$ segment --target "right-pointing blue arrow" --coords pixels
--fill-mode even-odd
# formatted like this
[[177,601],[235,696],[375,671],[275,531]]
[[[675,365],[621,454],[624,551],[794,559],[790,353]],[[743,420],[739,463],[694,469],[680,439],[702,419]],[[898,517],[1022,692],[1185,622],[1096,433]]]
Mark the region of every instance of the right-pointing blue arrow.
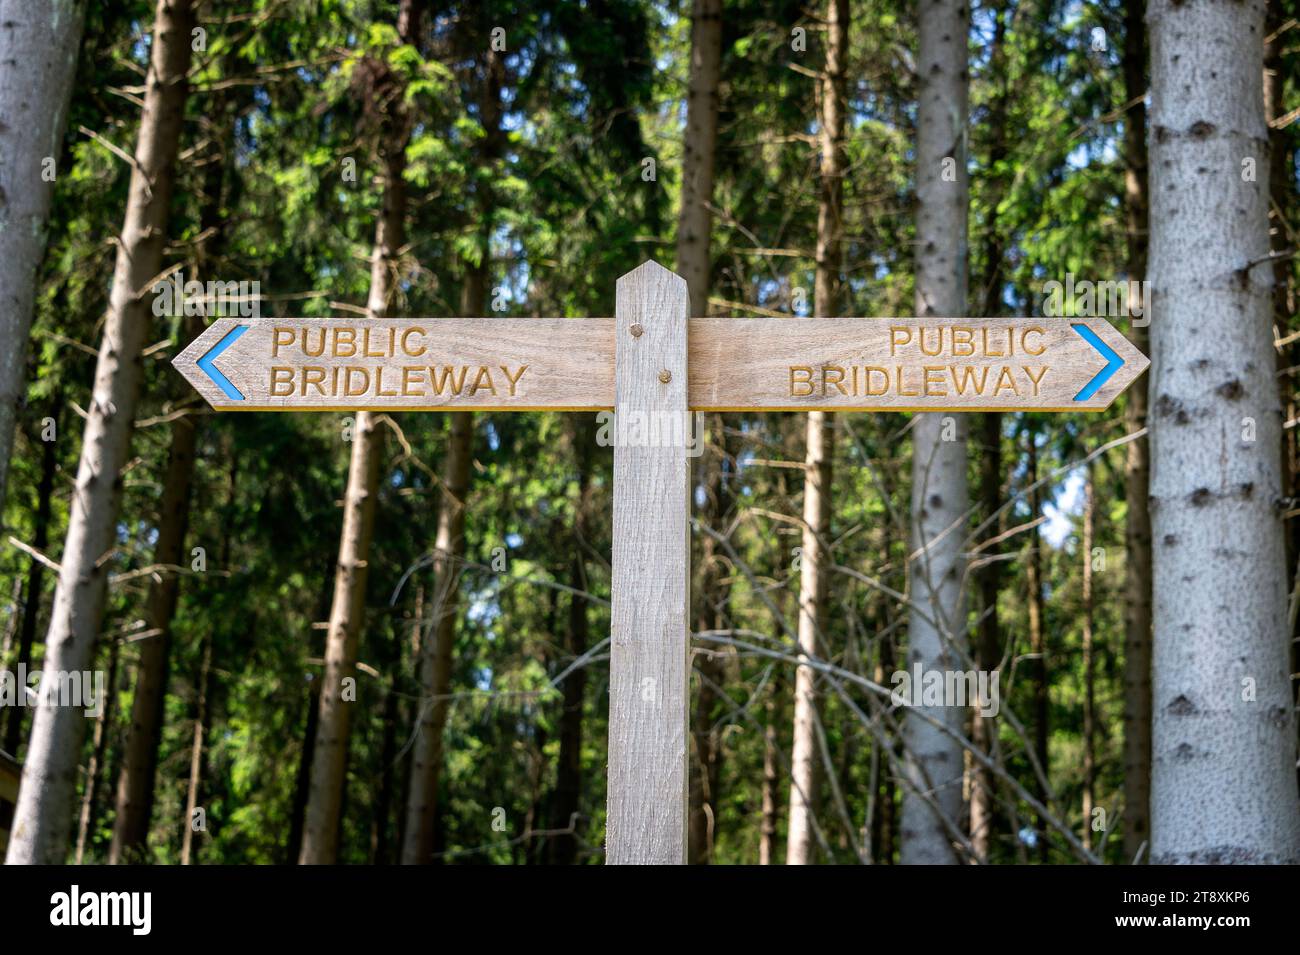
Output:
[[197,362],[197,366],[203,371],[220,387],[227,397],[236,400],[244,400],[244,396],[212,362],[249,329],[249,325],[240,325],[233,328],[211,349],[201,358]]
[[1124,364],[1124,360],[1111,348],[1088,326],[1081,324],[1072,324],[1072,328],[1106,359],[1107,364],[1074,396],[1074,401],[1085,401],[1092,397]]

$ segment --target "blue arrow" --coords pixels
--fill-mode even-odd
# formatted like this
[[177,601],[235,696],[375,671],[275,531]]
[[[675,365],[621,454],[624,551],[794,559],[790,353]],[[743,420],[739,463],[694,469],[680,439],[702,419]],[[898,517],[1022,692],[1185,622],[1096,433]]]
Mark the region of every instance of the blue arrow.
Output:
[[1072,328],[1106,359],[1107,363],[1074,397],[1074,401],[1084,401],[1092,397],[1114,374],[1117,370],[1125,364],[1124,360],[1091,329],[1084,324],[1073,324]]
[[251,327],[247,325],[239,325],[230,330],[224,337],[197,362],[197,366],[202,370],[220,387],[227,397],[236,400],[244,400],[244,396],[212,362],[219,356]]

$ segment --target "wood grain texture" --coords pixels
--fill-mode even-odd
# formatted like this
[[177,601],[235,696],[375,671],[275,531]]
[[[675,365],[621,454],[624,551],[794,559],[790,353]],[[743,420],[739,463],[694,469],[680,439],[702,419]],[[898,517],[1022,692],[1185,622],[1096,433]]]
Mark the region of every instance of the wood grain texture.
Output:
[[[410,319],[350,318],[304,319],[220,318],[174,360],[174,365],[217,410],[377,410],[398,408],[432,410],[578,410],[613,406],[614,382],[613,319]],[[232,398],[197,363],[240,325],[248,328],[212,362],[244,398]]]
[[[929,411],[973,409],[1103,410],[1149,363],[1120,333],[1102,319],[1018,318],[907,318],[848,318],[697,318],[690,321],[691,407],[696,410],[866,410]],[[1075,401],[1075,396],[1106,364],[1106,359],[1071,326],[1086,325],[1126,362],[1089,400]]]
[[[610,864],[684,864],[687,850],[687,734],[689,691],[688,655],[690,464],[683,442],[664,446],[615,445],[614,454],[612,600],[606,861]],[[687,286],[683,279],[651,261],[617,281],[616,399],[619,416],[638,411],[652,419],[680,421],[681,435],[687,432]]]
[[[1076,411],[1103,410],[1148,366],[1148,359],[1102,318],[696,318],[689,321],[689,405],[694,410],[864,410],[931,411],[992,409]],[[607,318],[285,319],[219,319],[173,361],[182,374],[217,410],[594,410],[614,407],[615,320]],[[1107,361],[1073,326],[1087,326],[1125,361],[1091,398],[1075,398]],[[248,328],[211,362],[243,398],[232,398],[197,363],[240,325]]]

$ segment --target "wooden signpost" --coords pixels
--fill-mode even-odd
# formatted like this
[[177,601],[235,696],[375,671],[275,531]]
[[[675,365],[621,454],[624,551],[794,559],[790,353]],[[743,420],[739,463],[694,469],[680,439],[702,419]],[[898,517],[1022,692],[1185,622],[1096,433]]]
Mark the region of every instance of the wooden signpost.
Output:
[[685,441],[636,440],[636,435],[692,434],[687,418],[692,411],[892,410],[897,411],[1101,411],[1145,369],[1150,362],[1106,321],[1094,318],[690,318],[686,281],[651,261],[618,279],[614,319],[449,318],[445,319],[218,319],[172,362],[214,409],[225,411],[339,411],[395,409],[441,411],[615,410],[615,416],[655,423],[650,428],[622,428],[614,453],[612,614],[606,858],[609,863],[684,863],[686,856],[689,665],[689,578],[690,465]]

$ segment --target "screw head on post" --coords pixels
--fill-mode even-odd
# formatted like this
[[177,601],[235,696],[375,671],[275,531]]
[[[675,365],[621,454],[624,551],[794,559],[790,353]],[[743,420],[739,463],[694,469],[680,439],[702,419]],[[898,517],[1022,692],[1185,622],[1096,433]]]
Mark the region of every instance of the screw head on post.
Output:
[[659,374],[659,380],[663,383],[668,384],[671,380],[671,372],[665,368]]
[[639,323],[633,323],[630,327],[630,332],[632,336],[638,338],[642,335],[644,330],[642,325]]

